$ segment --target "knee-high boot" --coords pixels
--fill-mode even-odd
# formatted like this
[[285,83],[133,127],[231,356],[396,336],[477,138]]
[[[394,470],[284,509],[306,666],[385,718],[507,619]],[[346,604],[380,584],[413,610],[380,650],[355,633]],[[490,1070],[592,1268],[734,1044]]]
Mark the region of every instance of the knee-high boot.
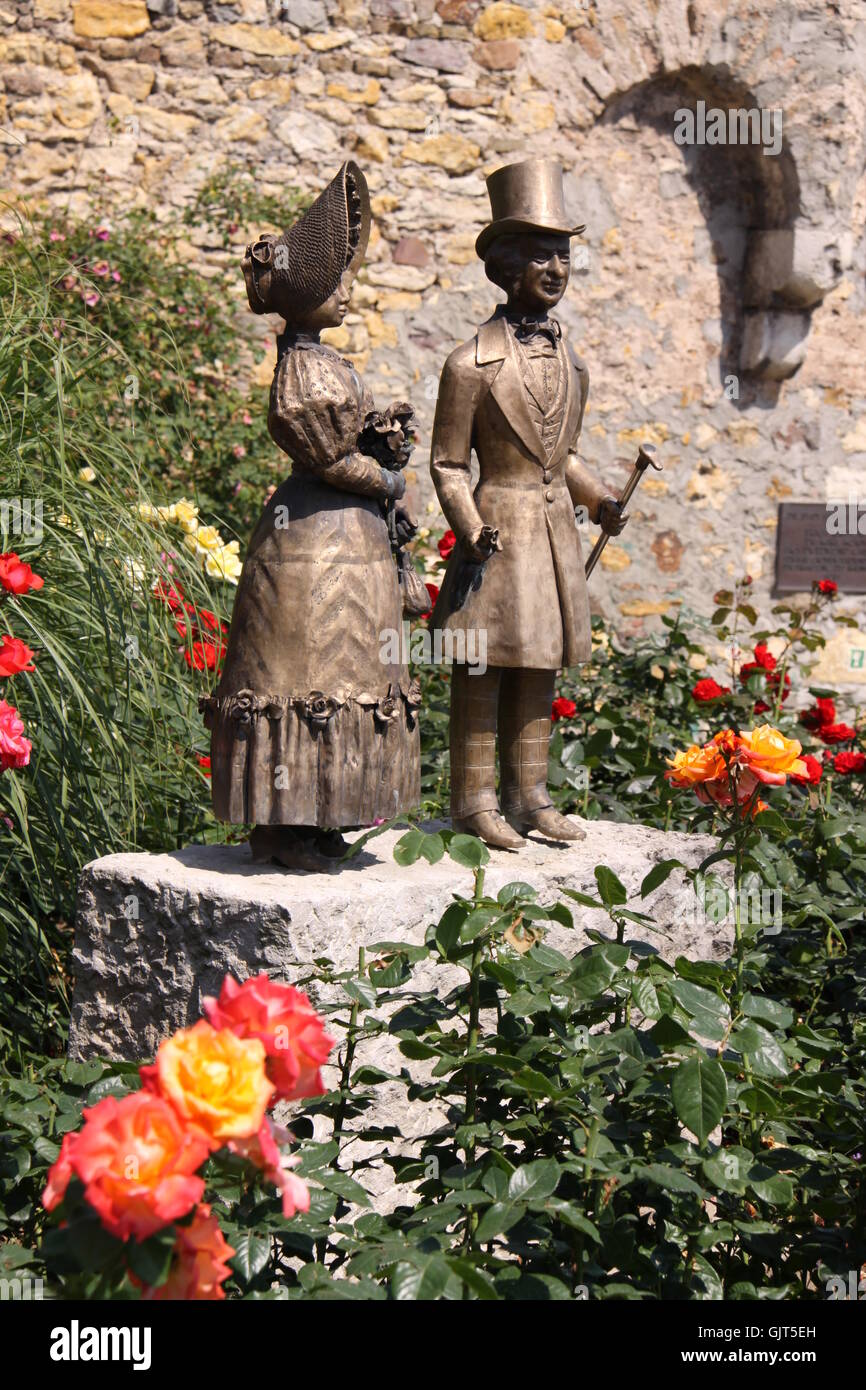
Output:
[[553,808],[547,785],[552,703],[555,685],[555,671],[531,669],[512,669],[504,672],[499,695],[499,727],[502,809],[509,823],[522,834],[533,829],[549,838],[559,840],[584,838],[584,831]]
[[498,699],[501,675],[500,668],[489,668],[482,674],[471,674],[467,665],[453,664],[452,671],[450,737],[451,813],[453,828],[477,835],[490,845],[501,848],[518,848],[523,842],[522,838],[509,828],[500,814],[496,792],[496,732]]

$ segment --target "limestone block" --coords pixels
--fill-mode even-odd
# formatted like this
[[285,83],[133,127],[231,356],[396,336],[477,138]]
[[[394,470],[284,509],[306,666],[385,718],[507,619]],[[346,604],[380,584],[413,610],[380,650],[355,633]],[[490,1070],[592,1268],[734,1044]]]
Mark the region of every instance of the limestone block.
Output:
[[783,380],[793,376],[805,359],[806,344],[810,327],[810,314],[803,312],[776,312],[759,311],[745,314],[740,361],[743,371],[771,380]]
[[401,151],[403,157],[414,162],[442,167],[452,174],[463,174],[475,169],[479,166],[481,159],[481,151],[479,146],[461,135],[449,133],[444,133],[421,141],[408,141]]
[[525,37],[534,33],[534,26],[532,18],[524,7],[511,3],[504,3],[498,1],[487,6],[475,22],[474,31],[479,38],[495,40]]
[[83,37],[96,38],[109,37],[132,38],[144,33],[151,25],[145,0],[77,0],[73,7],[73,25],[75,33]]
[[210,26],[209,37],[218,44],[256,55],[279,57],[292,56],[300,52],[300,43],[280,30],[246,23]]
[[767,307],[771,304],[782,304],[795,308],[809,308],[819,303],[838,282],[842,271],[842,254],[832,228],[795,227],[786,229],[754,230],[749,237],[745,271],[744,302],[747,307]]
[[[289,874],[274,865],[254,865],[247,846],[192,845],[170,854],[113,854],[87,865],[81,875],[77,902],[70,1054],[77,1058],[100,1056],[140,1060],[152,1055],[162,1038],[198,1017],[202,995],[216,992],[226,971],[242,979],[261,970],[292,983],[306,974],[317,958],[330,958],[339,971],[355,966],[359,947],[386,941],[422,942],[428,926],[438,920],[455,891],[471,891],[471,876],[448,860],[402,868],[393,860],[393,847],[402,831],[390,831],[371,840],[353,862],[328,874]],[[717,845],[712,837],[663,832],[638,825],[585,821],[587,840],[557,847],[543,841],[531,842],[517,855],[493,850],[484,883],[492,894],[515,879],[531,883],[545,902],[554,902],[562,886],[597,895],[594,867],[605,862],[615,870],[632,898],[652,865],[669,857],[695,868]],[[655,918],[657,931],[628,923],[625,939],[638,955],[656,952],[669,961],[682,953],[694,959],[720,960],[730,952],[732,927],[707,921],[695,909],[694,895],[678,871],[639,906]],[[606,931],[606,916],[572,904],[575,929],[552,923],[546,941],[571,957],[589,944],[587,929]],[[440,970],[426,965],[419,987],[449,987]],[[388,1065],[382,1052],[393,1045],[386,1039],[373,1044],[376,1065]]]
[[469,54],[467,46],[459,41],[431,39],[414,39],[409,41],[401,51],[400,56],[404,62],[443,72],[458,73],[465,69],[469,60]]

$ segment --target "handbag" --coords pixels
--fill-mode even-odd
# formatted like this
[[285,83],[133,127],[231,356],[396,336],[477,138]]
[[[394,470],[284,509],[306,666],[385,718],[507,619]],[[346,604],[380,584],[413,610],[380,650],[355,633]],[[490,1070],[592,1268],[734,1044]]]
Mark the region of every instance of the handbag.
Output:
[[398,578],[402,603],[402,614],[407,617],[419,617],[429,613],[432,607],[432,600],[426,585],[415,568],[410,556],[402,549],[397,552]]

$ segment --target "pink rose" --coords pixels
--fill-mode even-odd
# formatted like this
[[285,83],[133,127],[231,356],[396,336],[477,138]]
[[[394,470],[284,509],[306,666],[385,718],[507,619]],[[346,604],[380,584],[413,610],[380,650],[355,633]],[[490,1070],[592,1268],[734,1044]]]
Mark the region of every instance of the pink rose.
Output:
[[32,745],[30,741],[23,736],[24,725],[16,708],[0,699],[0,771],[28,766]]

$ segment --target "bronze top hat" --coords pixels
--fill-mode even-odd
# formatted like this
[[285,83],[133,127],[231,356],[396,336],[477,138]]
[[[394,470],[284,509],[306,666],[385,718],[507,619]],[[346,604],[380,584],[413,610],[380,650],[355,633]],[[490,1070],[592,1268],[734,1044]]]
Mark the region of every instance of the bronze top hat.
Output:
[[280,312],[288,321],[323,304],[336,291],[343,275],[354,276],[362,263],[370,233],[370,207],[366,179],[358,165],[351,160],[344,163],[332,181],[298,220],[282,236],[264,235],[247,247],[242,266],[250,307],[256,313]]
[[564,206],[562,165],[551,159],[533,159],[505,166],[493,172],[486,180],[491,204],[492,219],[477,238],[475,249],[479,257],[483,258],[489,246],[498,236],[532,230],[568,236],[576,235],[585,231],[585,224],[575,225],[570,222]]

